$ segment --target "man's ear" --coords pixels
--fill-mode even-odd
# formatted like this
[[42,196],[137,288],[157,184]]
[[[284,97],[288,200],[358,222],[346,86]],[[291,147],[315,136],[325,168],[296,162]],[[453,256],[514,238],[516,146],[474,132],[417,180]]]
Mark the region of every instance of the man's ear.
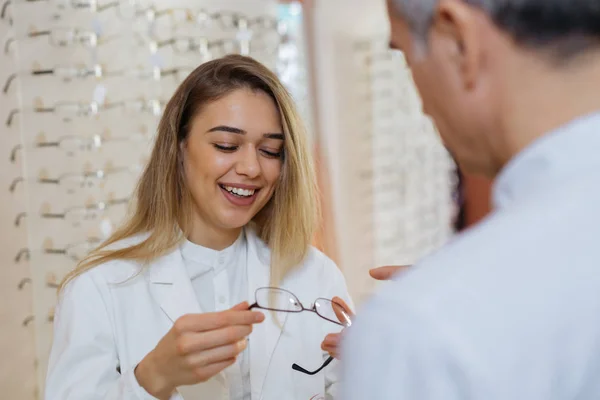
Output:
[[440,0],[434,16],[432,34],[443,40],[444,45],[443,52],[448,61],[452,62],[457,68],[463,83],[469,88],[473,86],[481,72],[483,57],[483,51],[480,28],[480,20],[484,15],[481,10],[468,4],[461,0]]

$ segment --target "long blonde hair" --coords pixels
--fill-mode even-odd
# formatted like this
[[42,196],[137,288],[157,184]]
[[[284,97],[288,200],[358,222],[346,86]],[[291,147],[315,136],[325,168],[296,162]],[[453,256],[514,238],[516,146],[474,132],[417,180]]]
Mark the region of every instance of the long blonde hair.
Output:
[[[107,240],[81,260],[75,269],[66,276],[59,288],[59,292],[73,279],[96,266],[114,260],[132,260],[146,265],[151,261],[170,252],[180,244],[191,231],[193,201],[185,182],[180,144],[185,140],[189,132],[192,119],[208,104],[236,90],[245,88],[266,93],[274,100],[280,112],[284,136],[284,152],[282,169],[278,183],[271,199],[253,220],[258,235],[271,249],[271,284],[277,285],[287,273],[302,261],[307,254],[316,229],[318,210],[316,178],[307,135],[292,98],[275,74],[254,59],[238,55],[230,55],[200,65],[181,83],[168,103],[159,124],[153,150],[136,188],[131,216]],[[147,234],[144,240],[126,247],[110,246],[140,234]]]

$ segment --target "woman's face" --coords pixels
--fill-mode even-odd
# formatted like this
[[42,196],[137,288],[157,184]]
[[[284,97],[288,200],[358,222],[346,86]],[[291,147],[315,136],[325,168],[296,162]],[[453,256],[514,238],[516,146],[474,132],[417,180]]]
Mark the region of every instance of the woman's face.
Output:
[[205,106],[194,118],[187,138],[182,145],[183,156],[186,181],[196,207],[192,230],[197,232],[201,230],[209,234],[221,234],[227,231],[237,231],[244,226],[262,209],[272,196],[282,169],[283,151],[283,131],[278,108],[272,99],[262,91],[252,91],[248,89],[239,89],[216,101]]

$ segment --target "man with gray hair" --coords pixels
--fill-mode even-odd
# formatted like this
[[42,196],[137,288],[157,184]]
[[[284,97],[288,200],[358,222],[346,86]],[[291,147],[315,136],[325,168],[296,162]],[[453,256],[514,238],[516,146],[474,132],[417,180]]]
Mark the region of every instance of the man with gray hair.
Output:
[[424,111],[434,119],[444,143],[464,171],[494,177],[493,212],[483,222],[458,235],[443,248],[395,277],[359,311],[356,321],[343,338],[342,357],[345,370],[344,400],[451,400],[466,399],[539,400],[600,399],[600,0],[388,0],[392,47],[403,50],[423,101]]

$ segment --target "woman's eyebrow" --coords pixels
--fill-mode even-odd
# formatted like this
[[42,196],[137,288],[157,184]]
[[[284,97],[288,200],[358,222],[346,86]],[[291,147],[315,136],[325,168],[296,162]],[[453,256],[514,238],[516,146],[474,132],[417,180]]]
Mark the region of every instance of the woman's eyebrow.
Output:
[[[212,128],[207,131],[207,133],[220,131],[225,132],[245,135],[247,133],[245,130],[238,128],[224,125],[220,125]],[[269,139],[273,139],[284,140],[284,133],[266,133],[262,136]]]
[[224,125],[220,125],[212,128],[207,131],[207,133],[211,132],[222,131],[231,133],[242,134],[246,134],[246,131],[242,130],[242,129]]
[[280,133],[267,133],[263,135],[265,138],[272,139],[284,140],[284,134]]

